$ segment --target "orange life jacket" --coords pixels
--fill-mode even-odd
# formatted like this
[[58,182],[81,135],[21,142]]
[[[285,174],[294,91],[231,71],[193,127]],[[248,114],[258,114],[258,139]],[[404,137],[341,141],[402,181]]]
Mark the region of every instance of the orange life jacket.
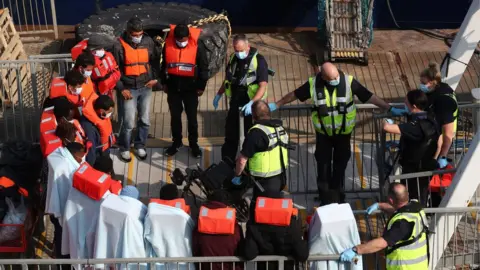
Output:
[[82,91],[80,95],[74,95],[68,92],[66,83],[62,77],[57,77],[52,80],[49,97],[52,99],[59,97],[65,96],[68,100],[78,108],[78,116],[82,114],[83,107],[86,101],[90,98],[93,93],[93,84],[89,78],[87,78],[85,83],[82,86]]
[[190,214],[190,206],[186,204],[185,200],[182,198],[178,198],[180,199],[168,200],[154,199],[150,199],[150,203],[156,203],[173,207],[182,209],[183,210],[188,214]]
[[119,70],[118,71],[118,66],[112,54],[106,51],[105,54],[102,58],[95,56],[96,63],[92,75],[92,80],[95,84],[98,93],[102,95],[109,95],[113,99],[112,91],[116,87],[116,83],[120,80],[121,74]]
[[234,234],[236,222],[236,209],[227,207],[224,208],[210,209],[204,206],[203,205],[200,209],[198,221],[198,231],[202,233],[209,234]]
[[100,148],[104,151],[108,149],[115,143],[115,137],[113,133],[112,124],[110,118],[104,119],[100,118],[96,113],[93,106],[94,101],[99,97],[94,93],[92,97],[87,101],[83,110],[84,116],[98,128],[100,135],[101,145],[96,147]]
[[40,146],[44,157],[46,157],[58,148],[62,146],[62,142],[60,138],[59,137],[55,135],[55,129],[51,130],[48,130],[40,134]]
[[109,189],[111,193],[116,194],[114,195],[119,195],[123,187],[121,182],[114,179],[111,179],[111,184]]
[[57,126],[57,123],[56,118],[54,114],[54,108],[52,105],[51,107],[45,108],[43,112],[42,111],[40,126],[40,133],[43,133],[49,130],[55,130]]
[[72,186],[92,199],[97,201],[101,199],[107,191],[113,190],[117,195],[119,192],[118,185],[118,181],[114,180],[107,174],[96,170],[92,167],[86,162],[83,162],[74,174],[73,177],[73,181]]
[[8,189],[12,188],[17,188],[19,193],[23,196],[26,197],[28,197],[28,193],[29,194],[27,190],[17,185],[16,184],[13,180],[7,177],[3,176],[1,177],[0,178],[0,190]]
[[71,56],[73,61],[77,61],[76,60],[81,53],[87,48],[88,43],[88,39],[85,39],[83,40],[74,46],[71,50]]
[[149,66],[149,55],[148,48],[142,47],[133,48],[126,42],[122,38],[118,38],[124,50],[124,57],[125,75],[130,76],[138,76],[142,74],[147,73]]
[[[455,175],[455,173],[451,172],[453,173],[447,173],[440,175],[439,174],[432,176],[432,177],[429,184],[429,190],[432,192],[437,192],[441,194],[442,197],[445,193],[447,188],[450,186],[453,179]],[[450,164],[446,164],[448,165],[443,169],[441,170],[447,170],[455,168]]]
[[186,48],[180,48],[176,45],[176,41],[174,37],[174,33],[175,25],[170,25],[170,32],[165,42],[165,58],[167,70],[167,73],[171,75],[180,76],[191,77],[195,76],[196,58],[197,53],[198,41],[200,34],[202,30],[197,28],[189,28],[190,34]]
[[291,221],[292,216],[296,216],[298,214],[298,210],[293,207],[293,201],[290,199],[279,198],[279,199],[263,197],[258,197],[256,201],[255,210],[255,222],[262,224],[266,224],[278,226],[289,226]]

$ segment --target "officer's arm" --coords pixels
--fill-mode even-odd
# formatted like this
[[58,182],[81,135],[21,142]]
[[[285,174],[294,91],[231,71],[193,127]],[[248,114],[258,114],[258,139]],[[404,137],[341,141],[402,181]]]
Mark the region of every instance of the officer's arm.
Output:
[[447,156],[450,148],[453,141],[454,135],[454,129],[455,125],[454,122],[450,122],[452,123],[444,124],[442,127],[442,137],[441,135],[438,141],[439,150],[440,150],[438,155],[436,156],[444,157],[442,156]]
[[281,99],[280,100],[276,102],[276,106],[279,107],[292,102],[296,100],[297,98],[295,94],[295,92],[290,92]]
[[368,101],[370,103],[377,106],[378,107],[388,111],[391,109],[391,106],[386,102],[382,99],[381,99],[375,95],[372,95]]
[[386,248],[388,245],[387,241],[382,237],[379,237],[375,239],[363,244],[356,246],[357,252],[359,255],[375,253]]
[[384,131],[388,133],[395,134],[401,134],[400,130],[399,125],[395,124],[391,124],[385,121],[384,120],[383,129]]
[[256,93],[252,100],[252,101],[256,101],[262,99],[263,96],[267,88],[267,82],[259,82],[259,88]]
[[247,164],[248,158],[241,153],[240,153],[236,161],[235,177],[236,176],[240,176],[245,168],[246,164]]
[[258,61],[257,72],[257,76],[259,88],[256,93],[252,100],[252,101],[256,101],[262,99],[267,89],[268,79],[268,65],[264,57],[260,56],[261,57],[257,57]]

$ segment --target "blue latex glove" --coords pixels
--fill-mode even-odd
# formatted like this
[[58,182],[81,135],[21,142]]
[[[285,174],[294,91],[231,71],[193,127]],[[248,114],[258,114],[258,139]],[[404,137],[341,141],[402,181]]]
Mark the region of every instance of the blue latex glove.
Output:
[[385,119],[385,123],[386,121],[388,124],[392,124],[395,122],[391,119]]
[[277,110],[277,106],[275,102],[272,102],[268,104],[270,111],[272,112],[276,110]]
[[448,165],[448,160],[445,158],[440,158],[437,160],[439,168],[443,169],[444,168]]
[[374,211],[379,210],[379,204],[377,203],[372,204],[374,205],[369,206],[366,210],[368,215],[371,215]]
[[242,109],[242,113],[243,111],[245,116],[251,115],[252,111],[252,107],[253,101],[248,102]]
[[352,248],[350,248],[341,253],[340,260],[340,261],[345,262],[352,262],[354,258],[355,258],[357,254],[354,252]]
[[242,184],[241,177],[242,176],[237,176],[235,177],[231,180],[232,184],[237,185],[237,186]]
[[218,94],[214,97],[213,101],[213,105],[215,110],[218,108],[219,102],[222,96],[222,94]]
[[403,109],[392,107],[391,112],[392,115],[395,116],[401,116],[407,114],[407,111],[404,109]]

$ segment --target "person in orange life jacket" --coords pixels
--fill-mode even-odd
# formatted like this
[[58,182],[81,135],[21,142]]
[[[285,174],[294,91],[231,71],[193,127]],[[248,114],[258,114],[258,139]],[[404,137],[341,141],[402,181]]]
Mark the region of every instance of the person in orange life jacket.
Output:
[[93,55],[88,51],[83,51],[78,57],[75,61],[74,70],[78,70],[84,76],[85,80],[84,84],[82,86],[82,95],[86,98],[86,102],[94,92],[94,86],[91,77],[95,63],[95,59]]
[[52,100],[59,97],[66,97],[78,109],[75,114],[75,118],[79,118],[80,114],[85,102],[90,96],[88,93],[83,91],[83,84],[85,83],[86,79],[80,71],[72,69],[65,74],[64,78],[53,78],[52,83],[50,90],[49,96],[44,103],[44,109],[52,105]]
[[[273,255],[293,257],[296,262],[301,262],[306,261],[309,255],[308,243],[303,238],[303,234],[301,226],[301,221],[295,216],[293,215],[289,226],[278,226],[266,224],[260,224],[255,221],[255,217],[248,220],[245,241],[243,248],[243,255],[246,260],[252,260],[261,255]],[[283,198],[282,193],[278,192],[267,191],[261,196],[269,198]],[[257,269],[275,269],[277,266],[273,263],[269,263],[268,268],[265,263],[257,263]],[[294,269],[294,262],[285,262],[285,269]]]
[[[214,99],[213,105],[216,110],[218,103],[225,91],[225,87],[230,88],[230,91],[225,94],[230,97],[230,103],[225,126],[225,141],[221,150],[222,158],[227,157],[234,161],[237,151],[240,138],[239,131],[239,106],[244,113],[244,134],[246,135],[253,125],[252,122],[251,110],[253,102],[257,100],[264,99],[267,90],[268,78],[268,65],[263,55],[259,54],[257,49],[250,46],[247,37],[243,34],[238,34],[233,39],[233,45],[236,55],[232,55],[226,72],[226,77],[228,81],[224,83],[218,91]],[[256,70],[250,70],[250,67],[254,67],[256,62]],[[252,86],[259,86],[255,92]],[[254,77],[255,81],[249,81]]]
[[[367,102],[375,105],[386,111],[390,112],[395,116],[400,116],[405,113],[405,109],[394,108],[371,92],[350,75],[346,74],[339,70],[331,62],[327,62],[321,65],[321,72],[313,76],[305,83],[276,102],[269,103],[270,109],[273,111],[279,107],[292,102],[298,99],[303,102],[310,99],[317,103],[313,112],[316,114],[312,118],[316,131],[316,144],[315,157],[317,164],[317,186],[319,195],[316,199],[321,200],[323,194],[329,190],[343,191],[344,185],[345,172],[349,161],[351,157],[351,135],[355,127],[355,117],[356,113],[354,95],[363,103]],[[336,106],[337,102],[340,103],[341,99],[346,100],[345,106]],[[311,96],[314,90],[317,95]],[[342,92],[343,97],[339,96]]]
[[112,125],[110,119],[114,109],[114,102],[108,95],[101,95],[92,101],[93,105],[86,105],[85,111],[90,110],[84,114],[80,120],[80,123],[85,131],[87,137],[91,143],[91,150],[88,152],[86,160],[90,165],[94,165],[97,157],[104,155],[109,155],[111,147],[114,141],[113,138]]
[[[54,245],[55,257],[58,259],[66,259],[70,257],[69,255],[61,255],[62,233],[62,228],[61,221],[53,215],[50,215],[50,220],[54,226],[54,240],[53,238]],[[81,144],[76,142],[71,142],[64,145],[73,157],[79,164],[83,163],[85,159],[86,151],[85,147]],[[68,122],[64,122],[57,127],[57,133],[62,133],[56,135],[61,138],[65,136],[68,137],[72,136],[72,128],[63,128],[69,126],[74,126]],[[66,266],[62,266],[62,268]]]
[[[235,225],[233,234],[209,234],[200,232],[198,226],[193,230],[192,237],[192,253],[194,257],[213,256],[215,257],[220,256],[241,256],[241,242],[243,239],[243,231],[241,226],[234,219]],[[201,205],[209,209],[219,209],[227,207],[228,198],[225,190],[217,190],[208,196],[208,201]],[[232,270],[234,269],[239,270],[243,269],[243,264],[239,263],[234,264],[232,263],[201,263],[201,269],[208,270]]]
[[152,88],[158,84],[160,68],[160,49],[148,35],[144,31],[142,22],[139,18],[133,17],[127,23],[126,30],[113,46],[113,54],[121,72],[121,79],[116,83],[118,111],[120,126],[120,134],[118,143],[120,147],[120,159],[125,162],[131,161],[130,152],[130,148],[132,136],[132,132],[135,125],[136,114],[138,111],[138,116],[136,125],[137,129],[137,133],[134,142],[135,153],[139,159],[143,160],[148,156],[145,147],[150,125],[150,118],[149,120],[152,92]]
[[[410,120],[406,123],[395,125],[392,120],[388,119],[384,122],[383,130],[388,133],[401,135],[400,140],[399,163],[402,167],[402,173],[404,174],[435,170],[438,166],[435,157],[439,135],[438,125],[431,115],[428,115],[426,111],[429,103],[427,96],[422,90],[417,89],[409,91],[405,99],[405,106],[408,110]],[[402,183],[406,184],[411,199],[416,199],[425,206],[427,206],[427,201],[428,189],[430,178],[428,177],[403,179]]]
[[175,155],[183,145],[182,140],[182,128],[181,115],[184,109],[187,117],[188,125],[188,137],[190,150],[192,155],[197,158],[202,157],[202,152],[198,145],[198,124],[197,119],[198,99],[204,92],[209,76],[208,62],[204,45],[199,39],[201,30],[196,28],[190,28],[183,24],[170,26],[170,31],[165,42],[163,53],[163,58],[161,69],[163,88],[166,93],[170,111],[173,144],[166,151],[166,155],[171,156]]
[[[74,119],[75,111],[75,106],[64,97],[60,97],[53,100],[54,107],[53,112],[57,122],[57,125],[67,122],[71,124],[75,127],[75,137],[73,141],[67,141],[70,142],[78,142],[82,144],[86,144],[86,135],[78,120]],[[67,131],[70,132],[72,131]]]

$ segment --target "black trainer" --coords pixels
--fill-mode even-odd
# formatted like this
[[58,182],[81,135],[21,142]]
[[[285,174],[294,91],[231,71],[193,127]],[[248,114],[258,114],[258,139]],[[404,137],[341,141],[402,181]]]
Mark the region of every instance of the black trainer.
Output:
[[196,158],[201,158],[203,154],[200,148],[196,142],[195,144],[191,144],[190,148],[191,150],[192,156]]
[[173,144],[168,148],[167,149],[165,153],[168,156],[172,156],[176,154],[179,150],[182,146],[183,148],[183,143],[181,142],[173,142]]

